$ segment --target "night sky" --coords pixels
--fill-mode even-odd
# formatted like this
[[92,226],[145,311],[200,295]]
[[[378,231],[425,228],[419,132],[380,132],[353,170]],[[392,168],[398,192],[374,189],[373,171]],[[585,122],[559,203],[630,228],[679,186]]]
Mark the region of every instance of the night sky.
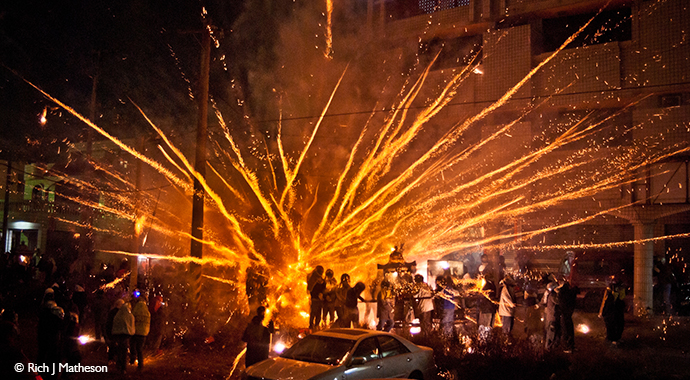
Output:
[[[196,108],[189,95],[189,88],[194,89],[198,76],[200,37],[194,32],[202,29],[202,7],[206,7],[215,18],[211,22],[219,28],[230,30],[243,8],[243,1],[221,1],[206,3],[191,1],[94,1],[86,0],[64,1],[32,0],[3,2],[0,6],[0,62],[4,67],[0,68],[0,109],[2,113],[0,149],[2,158],[11,157],[28,160],[51,160],[65,142],[82,140],[86,125],[56,107],[22,79],[28,80],[88,117],[93,78],[97,75],[97,122],[120,137],[129,137],[145,129],[145,122],[131,102],[142,104],[153,117],[173,116],[183,121],[192,120]],[[37,120],[48,105],[48,123],[42,127]],[[193,123],[179,128],[194,128]]]

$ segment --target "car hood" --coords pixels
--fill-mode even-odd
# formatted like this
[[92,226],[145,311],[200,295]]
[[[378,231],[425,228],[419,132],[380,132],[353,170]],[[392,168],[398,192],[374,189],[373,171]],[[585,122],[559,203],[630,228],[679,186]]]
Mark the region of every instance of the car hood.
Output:
[[325,372],[334,368],[333,366],[323,364],[306,362],[278,357],[273,359],[268,359],[254,365],[247,369],[247,375],[254,377],[267,379],[278,380],[284,379],[288,380],[293,379],[307,379]]

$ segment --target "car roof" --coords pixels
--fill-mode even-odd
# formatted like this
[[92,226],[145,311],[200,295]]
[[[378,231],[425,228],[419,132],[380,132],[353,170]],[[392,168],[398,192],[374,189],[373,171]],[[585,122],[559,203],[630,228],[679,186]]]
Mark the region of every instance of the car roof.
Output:
[[350,328],[333,328],[328,330],[318,331],[312,335],[335,337],[352,340],[357,340],[365,336],[370,335],[384,335],[386,334],[378,331],[362,329]]
[[331,328],[333,329],[324,330],[316,332],[310,335],[319,336],[330,337],[349,340],[355,342],[361,339],[376,336],[389,336],[394,338],[408,348],[411,352],[415,352],[419,350],[432,350],[429,348],[419,346],[400,336],[387,332],[372,330],[353,328]]

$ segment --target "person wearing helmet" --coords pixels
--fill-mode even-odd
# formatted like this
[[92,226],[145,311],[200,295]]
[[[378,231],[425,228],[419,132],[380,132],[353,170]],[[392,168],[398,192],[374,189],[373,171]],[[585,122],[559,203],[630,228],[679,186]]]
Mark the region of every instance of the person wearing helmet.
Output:
[[550,350],[554,348],[559,344],[561,332],[560,331],[560,311],[558,295],[556,289],[558,284],[555,282],[551,282],[547,284],[542,303],[545,305],[544,323],[545,333],[545,349]]
[[352,326],[356,328],[359,327],[359,310],[357,306],[359,300],[363,302],[366,301],[362,298],[361,293],[366,289],[366,285],[362,281],[355,283],[355,286],[349,289],[345,301],[345,322],[343,327],[348,328]]
[[417,302],[417,307],[416,309],[420,315],[419,316],[421,330],[423,335],[428,337],[431,331],[432,325],[432,313],[434,309],[433,298],[433,292],[430,286],[424,281],[424,277],[418,273],[414,278],[416,291],[415,298]]
[[311,273],[308,277],[307,284],[307,289],[310,295],[311,303],[309,321],[309,329],[314,330],[319,329],[321,323],[322,317],[324,294],[326,283],[323,277],[324,275],[324,268],[319,264]]
[[377,330],[389,332],[392,328],[394,324],[393,314],[395,306],[395,299],[392,291],[390,282],[384,279],[380,285],[381,288],[377,295],[377,312],[379,320]]
[[603,298],[598,317],[603,318],[606,326],[606,339],[613,345],[617,345],[621,339],[624,327],[625,297],[625,289],[620,278],[614,277],[611,281],[606,290]]
[[327,325],[331,325],[334,323],[336,310],[335,308],[336,296],[336,290],[338,285],[337,281],[334,277],[334,273],[332,269],[327,269],[325,273],[325,286],[323,308],[323,320]]
[[348,290],[351,288],[350,283],[350,278],[349,274],[345,273],[341,275],[341,280],[338,286],[335,291],[335,307],[337,318],[335,325],[338,326],[344,326],[346,320],[345,317],[345,302],[347,295]]
[[500,295],[498,312],[501,319],[502,328],[505,335],[510,336],[514,325],[515,312],[517,304],[517,301],[514,288],[516,286],[515,282],[508,273],[499,283],[500,287]]

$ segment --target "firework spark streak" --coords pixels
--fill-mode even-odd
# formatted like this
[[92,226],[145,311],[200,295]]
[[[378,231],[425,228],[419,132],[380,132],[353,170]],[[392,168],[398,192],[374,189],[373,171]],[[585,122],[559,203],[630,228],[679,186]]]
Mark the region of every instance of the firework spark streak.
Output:
[[109,283],[105,284],[101,286],[92,293],[94,293],[99,290],[111,289],[115,287],[117,284],[121,282],[129,276],[131,272],[128,272],[121,277],[117,278]]
[[326,28],[326,50],[324,53],[325,57],[331,59],[333,58],[332,24],[333,0],[326,0],[326,8],[327,6],[326,15],[327,19]]
[[[120,209],[71,197],[66,198],[131,222],[144,215],[153,229],[169,241],[194,239],[182,226],[184,217],[179,210],[188,206],[192,179],[200,181],[211,207],[204,217],[214,217],[205,230],[206,239],[200,241],[215,257],[197,258],[110,250],[105,252],[185,263],[234,267],[241,271],[254,264],[266,265],[273,285],[267,297],[271,304],[290,305],[298,313],[307,309],[304,276],[318,264],[330,266],[336,271],[350,272],[354,281],[367,280],[374,265],[387,258],[392,241],[408,240],[405,253],[412,259],[434,259],[466,249],[500,246],[501,239],[530,239],[549,232],[583,223],[632,205],[603,206],[588,213],[526,231],[472,235],[472,231],[496,221],[515,220],[555,207],[636,183],[640,171],[689,148],[679,146],[647,150],[648,145],[609,147],[602,141],[588,142],[637,102],[603,116],[592,112],[559,129],[554,126],[552,138],[525,142],[517,157],[490,159],[492,155],[515,143],[511,139],[528,115],[533,116],[551,98],[520,108],[510,119],[492,125],[488,116],[511,102],[517,93],[591,24],[591,19],[503,94],[465,116],[441,115],[471,76],[477,74],[478,56],[449,74],[431,70],[439,56],[404,79],[404,85],[386,107],[387,115],[380,117],[379,99],[361,127],[353,117],[351,140],[336,141],[344,153],[337,157],[317,140],[330,127],[328,117],[338,108],[336,93],[347,83],[348,66],[340,72],[339,80],[318,98],[319,109],[301,129],[283,119],[283,93],[279,91],[279,117],[273,130],[244,139],[236,127],[225,121],[220,108],[212,101],[222,138],[214,139],[215,156],[222,163],[209,165],[212,175],[200,176],[183,153],[185,146],[176,143],[138,107],[141,114],[162,141],[158,148],[163,156],[162,164],[132,148],[31,83],[27,83],[122,149],[153,168],[185,201],[171,200],[165,217],[154,217],[134,206],[125,193],[110,197],[125,206]],[[649,239],[615,243],[521,247],[533,250],[548,249],[601,248],[688,237],[682,234]],[[331,21],[333,0],[327,0],[326,56],[332,58]],[[108,173],[121,188],[134,189],[123,174]],[[242,282],[204,275],[207,279],[243,288]],[[444,82],[427,95],[427,85],[442,73]],[[242,121],[257,130],[247,112],[243,109]],[[459,285],[482,294],[481,287],[476,283]],[[481,126],[480,137],[476,141],[466,135]],[[84,181],[79,187],[97,192],[99,187]],[[420,142],[431,129],[438,129],[431,139]],[[325,61],[317,50],[319,62]]]
[[247,348],[246,347],[238,354],[233,362],[233,366],[231,371],[227,377],[226,376],[226,380],[227,380],[231,379],[234,372],[238,365],[240,360],[246,353]]
[[146,257],[146,258],[162,260],[188,264],[188,263],[192,263],[200,265],[225,266],[233,267],[237,264],[235,261],[223,259],[209,258],[183,257],[179,257],[156,254],[134,253],[123,251],[97,250],[100,252],[133,257]]
[[690,238],[690,233],[683,233],[681,234],[667,235],[658,237],[625,241],[599,244],[573,244],[538,246],[521,247],[518,249],[537,250],[543,250],[558,249],[562,250],[579,249],[613,248],[631,245],[638,245],[652,242],[656,242],[666,240],[686,238]]

